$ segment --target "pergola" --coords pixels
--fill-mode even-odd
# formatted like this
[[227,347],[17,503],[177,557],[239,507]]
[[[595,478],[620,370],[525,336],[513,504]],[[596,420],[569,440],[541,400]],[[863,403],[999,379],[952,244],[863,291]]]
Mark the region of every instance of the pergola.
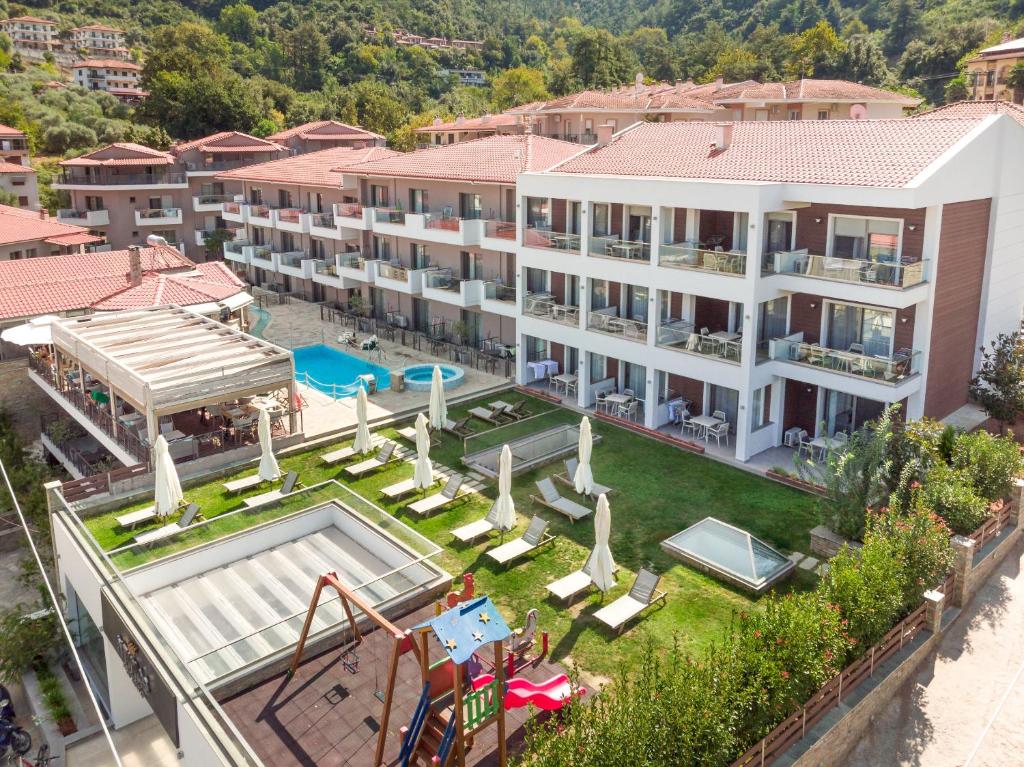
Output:
[[[294,365],[291,352],[176,305],[63,319],[52,324],[52,340],[56,353],[59,376],[74,366],[109,386],[112,417],[117,397],[145,416],[149,435],[157,434],[159,417],[287,388],[290,404],[295,396]],[[295,408],[289,406],[289,429],[294,434],[296,426]]]

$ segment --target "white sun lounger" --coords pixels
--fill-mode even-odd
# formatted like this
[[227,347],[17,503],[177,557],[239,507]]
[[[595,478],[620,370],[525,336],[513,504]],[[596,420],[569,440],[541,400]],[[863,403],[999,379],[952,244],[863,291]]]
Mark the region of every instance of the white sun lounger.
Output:
[[[351,445],[321,455],[321,461],[329,465],[345,462],[363,454],[358,452]],[[375,447],[375,440],[371,439],[371,446]]]
[[253,474],[245,477],[227,482],[222,485],[227,493],[238,493],[255,488],[265,481],[257,474]]
[[122,528],[132,528],[139,524],[151,521],[156,518],[156,507],[154,505],[119,516],[115,517],[118,526]]
[[357,478],[377,470],[389,464],[399,460],[394,454],[396,447],[395,442],[388,442],[380,448],[376,456],[356,464],[345,467],[344,472],[348,476]]
[[[414,478],[410,478],[380,489],[380,493],[389,500],[397,500],[417,490]],[[441,475],[434,471],[433,480],[435,484],[439,479]]]
[[452,531],[453,536],[462,543],[468,543],[493,531],[498,529],[497,524],[497,513],[496,504],[493,503],[485,518],[470,523]]
[[569,499],[562,497],[549,477],[536,482],[536,486],[541,493],[541,497],[531,495],[531,499],[540,504],[567,516],[573,522],[585,518],[594,512],[586,507]]
[[541,517],[535,516],[524,534],[520,537],[503,544],[487,552],[488,557],[503,565],[507,564],[525,555],[554,540],[554,536],[547,532],[548,522]]
[[136,544],[144,546],[149,545],[169,537],[185,529],[191,525],[199,511],[198,505],[193,503],[188,506],[178,521],[161,527],[151,531],[135,536],[134,541]]
[[621,632],[627,622],[638,615],[649,606],[666,598],[666,592],[656,590],[661,578],[645,569],[641,569],[636,578],[630,592],[595,613],[594,617],[616,631]]
[[426,516],[449,505],[455,501],[467,495],[470,491],[462,492],[464,478],[460,475],[456,474],[451,476],[443,489],[439,492],[421,499],[407,506],[410,511],[421,516]]
[[[415,444],[417,438],[415,426],[408,426],[397,430],[396,433],[401,437],[411,443]],[[430,440],[430,444],[433,445],[437,444],[437,440],[433,430],[429,430]]]
[[511,421],[513,419],[504,417],[504,408],[493,408],[489,409],[481,407],[475,407],[468,410],[469,414],[477,418],[495,426],[502,425]]
[[[578,459],[573,457],[565,460],[564,464],[566,471],[564,474],[557,474],[554,478],[571,487],[575,490],[575,475],[579,464]],[[593,482],[590,497],[595,498],[602,494],[610,495],[613,491],[612,488]]]
[[[588,589],[593,583],[591,572],[591,565],[592,551],[582,568],[547,585],[546,589],[557,598],[567,602],[580,593]],[[618,566],[613,567],[613,572],[617,572]]]
[[286,476],[281,488],[272,491],[248,498],[244,499],[245,506],[250,508],[268,502],[279,499],[293,492],[298,482],[298,477],[297,473],[293,471],[289,471]]

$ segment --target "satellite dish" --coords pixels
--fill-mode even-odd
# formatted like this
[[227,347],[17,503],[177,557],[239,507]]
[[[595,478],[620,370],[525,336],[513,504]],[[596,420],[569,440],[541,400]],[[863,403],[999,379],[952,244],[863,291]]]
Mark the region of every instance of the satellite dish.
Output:
[[850,118],[856,120],[865,119],[867,116],[867,108],[862,104],[853,104],[850,108]]

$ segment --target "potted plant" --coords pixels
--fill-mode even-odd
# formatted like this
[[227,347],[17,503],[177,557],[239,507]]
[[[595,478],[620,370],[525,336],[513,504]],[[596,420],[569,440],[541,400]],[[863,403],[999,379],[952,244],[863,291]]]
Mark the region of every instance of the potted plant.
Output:
[[350,295],[348,303],[350,311],[357,316],[365,316],[365,303],[362,294],[359,292],[354,292]]

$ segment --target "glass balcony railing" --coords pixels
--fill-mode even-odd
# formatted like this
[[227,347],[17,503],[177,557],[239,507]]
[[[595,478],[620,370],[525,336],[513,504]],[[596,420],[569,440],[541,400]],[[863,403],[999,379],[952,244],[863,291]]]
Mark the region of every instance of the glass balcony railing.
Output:
[[303,251],[290,251],[288,252],[283,252],[278,254],[279,264],[285,266],[296,268],[300,267],[302,261],[309,258],[308,254]]
[[642,241],[633,241],[623,240],[615,236],[592,236],[590,242],[590,251],[591,255],[602,257],[616,258],[626,260],[650,261],[650,244]]
[[362,270],[365,268],[366,261],[360,252],[339,254],[337,261],[339,267],[351,269]]
[[485,227],[485,236],[491,238],[513,240],[516,238],[516,223],[513,221],[487,220]]
[[361,204],[355,203],[342,203],[336,205],[336,216],[344,218],[362,218],[364,208]]
[[251,244],[248,240],[240,239],[237,239],[223,243],[223,247],[224,253],[241,257],[244,248],[250,246]]
[[770,274],[791,274],[864,285],[903,288],[908,288],[926,282],[928,261],[894,262],[829,257],[811,254],[803,251],[765,253],[763,271]]
[[273,207],[268,204],[260,203],[249,203],[249,213],[250,217],[255,217],[269,219],[271,214]]
[[138,209],[137,213],[139,220],[158,219],[174,219],[181,216],[181,208],[151,208],[149,209]]
[[698,332],[690,321],[681,320],[673,322],[660,324],[657,329],[656,343],[659,346],[679,351],[740,363],[742,354],[742,339],[739,334],[726,331]]
[[234,199],[234,195],[220,194],[203,194],[196,196],[196,202],[201,205],[212,205],[229,203],[233,203]]
[[484,282],[484,297],[489,300],[495,300],[514,304],[516,301],[516,289],[512,286],[502,284],[492,281]]
[[580,308],[576,306],[571,306],[557,303],[551,294],[540,293],[542,294],[530,294],[526,296],[524,307],[525,313],[540,318],[574,326],[578,325]]
[[55,183],[70,185],[96,186],[109,185],[143,185],[184,184],[188,181],[184,173],[139,173],[107,174],[86,176],[82,174],[68,173],[64,172],[58,178]]
[[817,344],[780,338],[771,340],[770,357],[774,359],[876,380],[883,383],[896,384],[911,376],[920,372],[921,353],[908,349],[901,349],[891,356],[885,355],[870,355],[856,351],[832,349]]
[[383,223],[404,225],[405,221],[406,211],[396,208],[378,207],[374,209],[374,220],[379,223]]
[[378,275],[383,278],[405,282],[409,280],[409,268],[398,265],[382,262],[378,264]]
[[252,248],[252,257],[255,259],[260,259],[266,261],[270,261],[272,257],[272,247],[269,245],[253,245]]
[[575,253],[579,253],[581,246],[581,237],[577,234],[557,232],[548,227],[534,226],[524,230],[523,244],[535,248],[546,248]]
[[682,242],[659,245],[659,265],[665,267],[700,270],[740,276],[744,275],[746,271],[746,254],[742,252],[727,252],[702,249],[691,243]]
[[278,221],[292,224],[296,224],[300,223],[301,217],[304,212],[302,208],[289,207],[278,209]]
[[310,220],[311,226],[316,227],[333,229],[335,226],[335,216],[331,213],[318,213],[312,215]]
[[433,215],[427,214],[426,219],[426,228],[431,229],[455,232],[459,232],[461,224],[462,218],[455,216]]
[[620,317],[613,313],[602,310],[590,312],[587,324],[588,329],[645,343],[647,338],[647,322],[638,320]]
[[222,206],[223,213],[234,214],[240,214],[243,203],[234,201],[224,202]]
[[460,280],[455,278],[450,270],[444,269],[426,271],[423,276],[424,281],[423,284],[424,288],[442,290],[453,292],[460,292]]

